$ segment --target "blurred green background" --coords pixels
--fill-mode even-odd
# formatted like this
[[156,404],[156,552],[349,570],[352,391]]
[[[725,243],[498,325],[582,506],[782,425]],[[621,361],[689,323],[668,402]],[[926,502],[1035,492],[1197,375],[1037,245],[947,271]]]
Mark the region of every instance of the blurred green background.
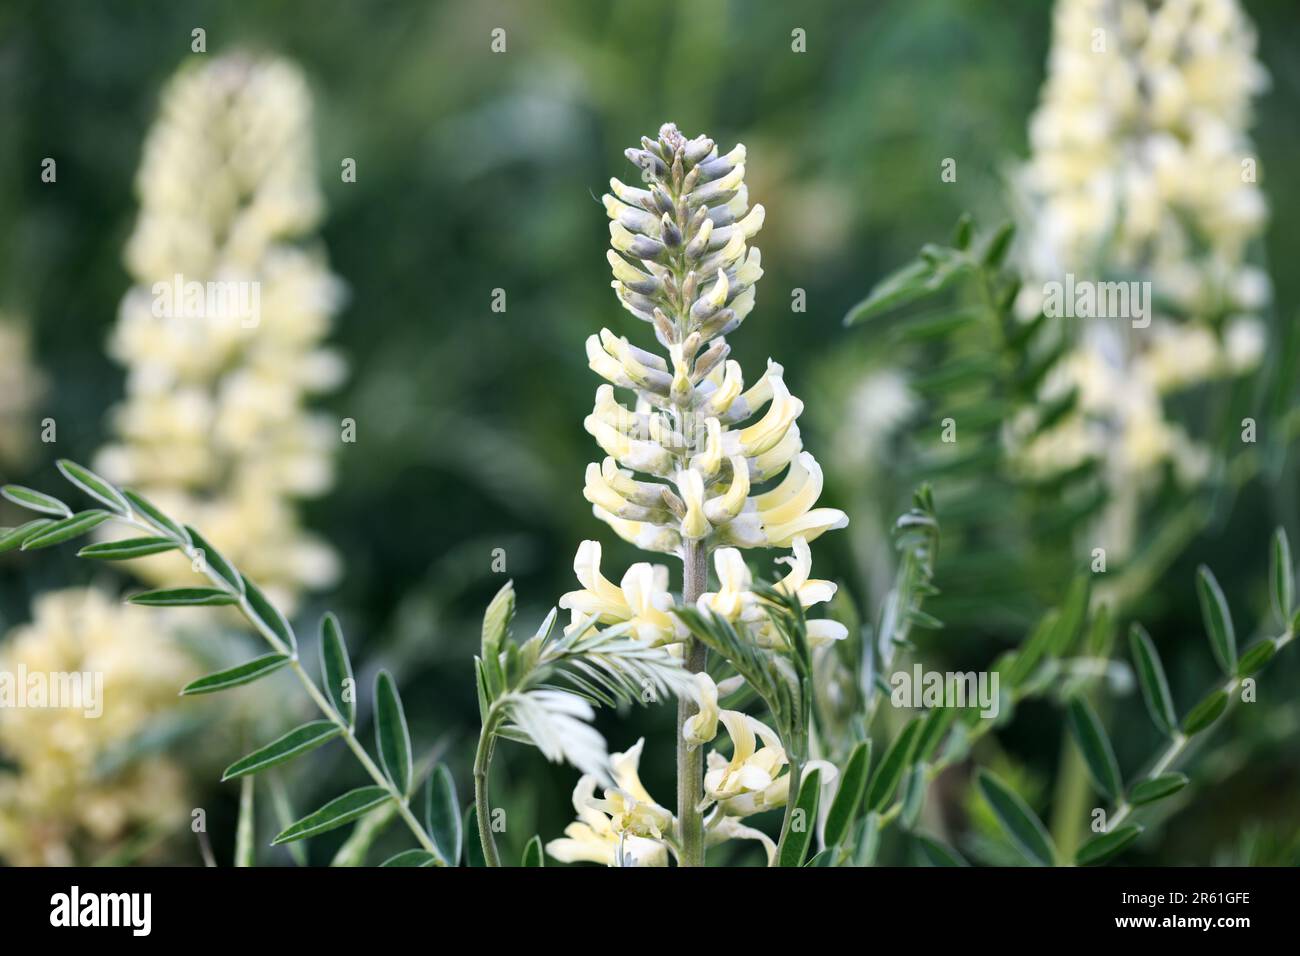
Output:
[[[1026,150],[1025,125],[1044,73],[1051,8],[1044,0],[911,0],[907,2],[547,2],[9,3],[0,10],[0,305],[33,323],[36,361],[52,383],[32,419],[56,418],[60,437],[7,479],[53,488],[55,457],[89,459],[106,438],[105,412],[122,394],[122,369],[105,357],[103,344],[128,281],[120,260],[137,209],[131,186],[163,83],[191,55],[190,30],[206,28],[209,56],[243,46],[288,56],[304,69],[315,95],[320,177],[329,212],[320,236],[351,295],[331,338],[352,366],[347,383],[321,405],[358,423],[358,443],[340,446],[335,489],[305,507],[304,522],[341,552],[346,577],[333,593],[312,596],[298,615],[306,633],[326,606],[341,614],[361,672],[394,669],[420,746],[443,742],[464,794],[477,724],[471,666],[482,608],[504,579],[491,571],[492,549],[502,547],[522,605],[516,629],[528,633],[572,582],[571,559],[581,538],[600,537],[614,569],[638,558],[593,517],[581,493],[583,467],[598,453],[582,426],[598,380],[587,368],[582,342],[602,326],[643,339],[643,328],[619,308],[608,284],[606,217],[598,201],[610,175],[630,176],[621,150],[666,122],[749,148],[750,198],[767,206],[758,306],[732,345],[746,370],[777,357],[794,392],[806,398],[805,445],[822,457],[858,370],[884,360],[870,331],[841,329],[844,312],[924,242],[945,237],[963,210],[991,223],[1009,215],[1005,172]],[[1265,839],[1293,840],[1300,815],[1297,694],[1295,665],[1268,674],[1268,718],[1248,707],[1220,761],[1237,773],[1178,817],[1144,863],[1203,862],[1234,849],[1254,819],[1269,817]],[[1245,3],[1260,30],[1260,57],[1273,79],[1254,126],[1272,218],[1266,242],[1280,317],[1300,315],[1299,233],[1300,187],[1288,172],[1300,150],[1300,19],[1291,0]],[[1210,674],[1192,595],[1192,567],[1212,558],[1232,598],[1259,615],[1266,531],[1293,507],[1289,488],[1246,498],[1172,568],[1144,620],[1154,635],[1186,629],[1187,642],[1162,642],[1174,685],[1191,694]],[[495,796],[510,812],[502,854],[513,859],[534,831],[552,839],[571,817],[572,769],[548,766],[535,752],[509,746],[499,761]],[[0,559],[0,631],[25,619],[34,593],[93,576],[65,550]],[[672,792],[671,713],[664,709],[599,721],[615,750],[648,736],[643,778],[664,803]],[[1048,787],[1058,758],[1059,717],[1025,714],[1005,739],[1028,779]],[[907,504],[903,490],[874,516],[817,545],[817,572],[840,579],[869,607],[869,578],[853,559],[855,537]],[[1023,635],[971,629],[952,619],[934,644],[938,656],[976,667]],[[332,772],[290,780],[303,807],[338,792],[360,772],[340,758],[313,757]],[[220,857],[232,841],[235,790],[196,778]],[[1144,731],[1120,738],[1120,764],[1131,768],[1155,743]],[[854,491],[829,463],[827,505],[846,507]],[[59,157],[58,186],[39,182],[42,157]],[[506,28],[507,53],[489,51],[492,28]],[[939,181],[943,158],[958,159],[957,182]],[[342,158],[356,158],[357,182],[340,182]],[[171,859],[198,861],[191,844],[180,838]],[[792,289],[806,289],[807,313],[790,312]],[[791,53],[791,29],[806,30],[807,53]],[[505,314],[489,309],[495,288],[508,294]]]

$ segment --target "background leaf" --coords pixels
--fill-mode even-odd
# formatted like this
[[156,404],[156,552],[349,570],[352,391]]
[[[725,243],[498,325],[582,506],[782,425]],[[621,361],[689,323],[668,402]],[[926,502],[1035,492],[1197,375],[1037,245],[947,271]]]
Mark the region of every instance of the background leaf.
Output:
[[1231,675],[1235,670],[1237,659],[1235,633],[1230,613],[1220,585],[1210,569],[1201,564],[1197,577],[1197,592],[1204,622],[1216,658],[1225,674]]
[[355,726],[355,682],[350,659],[341,629],[335,616],[331,611],[322,618],[320,635],[322,678],[326,693],[338,713],[350,727]]
[[180,693],[184,696],[218,692],[253,682],[269,675],[289,663],[290,657],[277,653],[271,653],[233,667],[196,679],[185,686]]
[[858,743],[851,752],[840,780],[840,784],[828,812],[823,830],[825,845],[830,848],[838,845],[848,832],[861,807],[870,770],[871,742],[867,740]]
[[56,466],[66,479],[86,493],[119,514],[125,515],[130,513],[130,504],[114,486],[88,469],[67,459],[61,459],[56,462]]
[[[450,771],[445,765],[439,764],[431,775],[426,788],[425,826],[430,836],[447,863],[452,866],[459,866],[464,835],[455,784]],[[476,838],[478,834],[471,834],[471,839]]]
[[318,720],[300,726],[233,763],[223,772],[222,781],[258,773],[317,747],[341,734],[341,728],[331,720]]
[[385,788],[377,786],[367,786],[355,789],[330,801],[316,811],[294,823],[283,831],[272,841],[272,846],[308,838],[350,823],[393,798]]
[[1178,727],[1178,720],[1161,661],[1152,640],[1140,624],[1134,623],[1130,630],[1130,646],[1140,688],[1149,713],[1155,725],[1167,735],[1172,735]]
[[1056,853],[1046,829],[1038,818],[1023,800],[990,771],[980,770],[977,779],[980,790],[1006,834],[1030,863],[1045,866],[1054,866]]
[[[782,867],[798,867],[802,865],[817,825],[817,812],[820,795],[820,769],[814,769],[801,780],[795,811],[790,818],[791,827],[783,834],[784,841],[780,849],[778,865]],[[796,815],[801,813],[801,820],[796,824]]]
[[375,689],[375,713],[377,745],[384,771],[399,793],[406,794],[410,789],[412,766],[412,747],[406,718],[395,683],[388,671],[380,671],[376,678]]
[[1137,838],[1144,830],[1139,824],[1127,823],[1110,832],[1098,835],[1085,842],[1076,855],[1076,863],[1081,866],[1095,865],[1104,862],[1119,853]]
[[1188,783],[1188,777],[1181,773],[1164,773],[1154,778],[1143,780],[1133,786],[1130,791],[1128,798],[1129,803],[1135,806],[1140,806],[1166,798],[1182,790]]
[[1274,610],[1283,626],[1287,625],[1291,618],[1294,607],[1294,569],[1288,537],[1284,529],[1280,527],[1275,530],[1272,542],[1270,567],[1271,599]]
[[872,777],[867,790],[866,805],[869,810],[882,811],[892,797],[907,767],[923,718],[914,717],[893,742]]
[[1111,744],[1095,712],[1086,699],[1081,696],[1074,696],[1067,704],[1070,729],[1088,768],[1092,780],[1100,793],[1114,801],[1122,791],[1122,782],[1118,765]]

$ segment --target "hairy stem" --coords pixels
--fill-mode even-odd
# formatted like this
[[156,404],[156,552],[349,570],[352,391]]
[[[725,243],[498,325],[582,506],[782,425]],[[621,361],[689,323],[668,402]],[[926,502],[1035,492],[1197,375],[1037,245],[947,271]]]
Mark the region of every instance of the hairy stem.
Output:
[[[803,764],[806,758],[803,753],[790,753],[789,758],[789,786],[781,830],[773,865],[779,867],[786,841],[791,830],[794,812],[797,802],[802,779]],[[815,821],[807,821],[807,826],[815,826]]]
[[[703,748],[689,749],[683,734],[685,722],[699,710],[692,699],[683,696],[678,698],[676,726],[677,770],[677,815],[679,823],[679,866],[702,866],[704,862],[704,845],[702,816],[699,807],[702,798]],[[707,550],[701,541],[687,542],[684,558],[683,604],[693,606],[707,586]],[[707,647],[698,640],[687,638],[685,645],[685,666],[693,673],[703,672],[707,659]]]
[[477,829],[486,864],[490,867],[500,867],[500,859],[491,830],[490,809],[488,795],[488,775],[492,754],[496,720],[490,711],[481,731],[476,753],[473,771]]

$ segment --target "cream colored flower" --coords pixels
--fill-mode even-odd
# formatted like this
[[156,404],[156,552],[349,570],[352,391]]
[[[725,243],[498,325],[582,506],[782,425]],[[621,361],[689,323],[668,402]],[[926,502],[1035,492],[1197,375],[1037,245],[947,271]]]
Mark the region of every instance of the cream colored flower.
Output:
[[0,758],[12,768],[0,772],[0,857],[12,865],[84,865],[144,825],[184,826],[188,819],[183,772],[165,756],[146,756],[107,776],[100,774],[101,761],[151,727],[176,704],[176,689],[197,675],[195,665],[180,652],[170,636],[159,629],[156,616],[143,609],[123,605],[96,590],[75,588],[44,593],[34,601],[32,622],[13,629],[0,646],[0,671],[8,675],[63,674],[103,675],[98,717],[87,717],[85,708],[0,707]]
[[611,867],[620,865],[620,849],[629,865],[644,866],[667,866],[668,851],[663,843],[633,835],[623,836],[613,829],[608,815],[593,806],[597,777],[583,774],[573,792],[572,802],[579,819],[565,828],[566,837],[552,840],[546,844],[547,853],[560,862],[591,862]]
[[561,862],[590,861],[609,866],[627,865],[662,866],[667,865],[667,849],[663,840],[672,836],[675,826],[674,815],[653,800],[639,779],[639,762],[645,739],[641,739],[625,753],[611,754],[611,774],[616,786],[605,789],[603,800],[595,797],[597,777],[584,774],[575,788],[572,801],[579,820],[565,828],[566,838],[549,841],[546,852]]
[[[709,752],[704,783],[705,794],[711,799],[718,802],[729,815],[744,816],[784,805],[788,789],[788,779],[780,773],[788,765],[788,758],[779,738],[771,729],[756,719],[737,711],[723,710],[719,715],[732,741],[733,752],[729,761],[716,751]],[[764,746],[755,747],[760,738]]]
[[[715,570],[720,584],[719,591],[704,593],[699,600],[698,607],[746,629],[761,647],[783,647],[784,640],[763,609],[761,600],[752,590],[752,575],[740,551],[734,548],[722,548],[714,553]],[[837,588],[832,582],[811,579],[811,551],[805,538],[799,536],[792,541],[792,555],[776,559],[792,568],[790,573],[776,584],[777,589],[799,598],[801,605],[806,608],[831,600]],[[847,628],[835,621],[814,619],[807,621],[807,632],[810,645],[815,647],[847,636]]]
[[[789,547],[797,535],[810,541],[826,530],[844,527],[848,517],[836,509],[814,507],[823,488],[820,467],[803,449],[797,422],[804,404],[789,391],[782,367],[773,361],[749,390],[724,338],[741,324],[754,305],[756,284],[762,274],[758,250],[747,245],[763,225],[762,207],[748,208],[743,145],[723,155],[705,136],[688,141],[670,124],[627,156],[642,169],[649,188],[632,187],[614,179],[604,202],[610,221],[611,249],[608,256],[619,301],[633,315],[651,325],[667,357],[643,349],[605,328],[587,340],[588,365],[608,383],[598,388],[595,406],[584,425],[609,458],[599,469],[589,468],[586,492],[595,513],[625,539],[646,550],[679,554],[694,542],[708,547]],[[758,487],[786,472],[784,480],[768,491]],[[631,394],[633,401],[619,401],[618,389]]]
[[694,675],[694,699],[699,711],[683,723],[683,736],[692,750],[701,745],[712,741],[716,736],[719,717],[718,703],[719,689],[711,677],[705,671]]
[[[329,489],[340,429],[307,409],[311,394],[335,387],[344,373],[342,360],[321,345],[344,294],[320,251],[308,245],[324,206],[315,182],[311,95],[299,70],[283,60],[235,53],[182,70],[167,87],[159,116],[147,138],[137,184],[141,210],[125,256],[134,284],[123,298],[109,352],[127,368],[126,400],[111,412],[115,441],[98,456],[95,467],[112,480],[130,485],[203,532],[233,563],[291,605],[303,590],[329,584],[338,574],[337,556],[299,527],[294,503]],[[194,582],[184,564],[166,556],[137,562],[132,568],[161,585]]]
[[673,619],[670,612],[675,603],[668,589],[668,572],[666,567],[643,562],[632,564],[617,587],[602,575],[600,568],[602,548],[598,541],[588,540],[581,543],[574,562],[574,572],[584,589],[566,593],[559,600],[560,607],[571,612],[570,630],[583,625],[594,616],[598,624],[617,624],[630,622],[633,635],[653,646],[676,641]]
[[1248,260],[1268,218],[1248,134],[1252,100],[1268,83],[1255,56],[1256,34],[1237,0],[1057,0],[1049,70],[1030,128],[1031,157],[1015,178],[1023,208],[1020,246],[1025,280],[1017,307],[1027,319],[1038,316],[1046,282],[1062,282],[1069,273],[1084,281],[1139,280],[1151,282],[1147,327],[1128,329],[1126,319],[1058,320],[1074,347],[1045,388],[1044,403],[1075,386],[1081,391],[1077,409],[1028,443],[1037,423],[1031,412],[1006,431],[1021,467],[1030,474],[1057,475],[1089,459],[1099,461],[1114,503],[1105,524],[1124,533],[1106,538],[1108,547],[1123,554],[1136,530],[1122,519],[1139,514],[1139,500],[1169,465],[1184,484],[1198,481],[1209,453],[1169,420],[1162,400],[1166,393],[1254,370],[1264,351],[1259,314],[1270,298],[1267,280]]
[[[585,470],[584,494],[594,511],[617,535],[643,550],[677,555],[696,569],[713,554],[720,589],[699,596],[707,585],[693,578],[688,593],[699,608],[730,620],[759,644],[777,648],[782,641],[757,598],[740,548],[793,548],[789,573],[780,585],[807,606],[830,599],[834,586],[811,578],[810,540],[849,521],[841,510],[817,506],[823,487],[821,467],[803,448],[798,419],[805,407],[786,384],[783,367],[771,359],[749,388],[727,340],[752,311],[762,270],[760,252],[748,245],[763,225],[763,207],[749,207],[743,145],[723,153],[704,135],[689,140],[672,124],[664,124],[657,137],[625,152],[641,174],[641,187],[613,180],[603,202],[610,221],[610,263],[616,297],[629,314],[649,325],[664,354],[649,351],[607,328],[586,339],[587,364],[602,380],[584,425],[604,455]],[[698,711],[681,728],[685,743],[691,750],[715,738],[719,719],[727,722],[737,751],[732,763],[709,755],[710,800],[778,806],[789,780],[775,778],[787,758],[770,730],[734,711],[719,711],[719,689],[705,672],[693,684]],[[559,604],[572,612],[571,629],[593,619],[605,624],[630,623],[630,630],[649,643],[686,647],[686,628],[675,624],[666,570],[646,564],[634,565],[618,587],[599,575],[599,544],[583,542],[575,567],[584,589],[564,595]],[[617,861],[620,840],[669,838],[674,824],[670,813],[654,803],[634,775],[640,744],[622,758],[633,773],[595,801],[593,783],[574,793],[581,819],[549,847],[559,858]],[[716,819],[706,839],[759,838],[772,853],[771,841],[757,831]],[[834,622],[814,622],[808,634],[816,644],[844,635]],[[754,732],[764,735],[765,747],[754,751]]]

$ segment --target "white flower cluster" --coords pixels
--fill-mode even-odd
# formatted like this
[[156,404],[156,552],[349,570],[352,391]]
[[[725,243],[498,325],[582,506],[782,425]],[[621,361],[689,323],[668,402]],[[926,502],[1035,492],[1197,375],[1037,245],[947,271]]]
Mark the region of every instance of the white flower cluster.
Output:
[[113,846],[136,825],[165,821],[178,825],[187,813],[183,771],[164,755],[145,755],[115,774],[104,776],[102,762],[116,748],[126,747],[176,704],[176,688],[195,676],[194,666],[146,610],[125,605],[92,588],[77,588],[44,593],[35,600],[31,623],[14,628],[0,644],[0,672],[40,679],[51,675],[102,676],[99,716],[89,719],[82,708],[49,706],[0,706],[0,755],[13,769],[0,772],[0,857],[13,865],[86,865],[85,851]]
[[1247,136],[1252,98],[1268,80],[1254,56],[1255,33],[1236,0],[1058,0],[1048,74],[1030,129],[1032,156],[1015,181],[1024,204],[1022,255],[1025,282],[1018,305],[1025,317],[1036,316],[1044,304],[1045,285],[1072,274],[1094,281],[1150,281],[1154,319],[1149,327],[1128,328],[1124,317],[1081,320],[1075,350],[1058,366],[1043,387],[1044,403],[1078,388],[1078,409],[1027,446],[1021,439],[1036,423],[1031,413],[1009,429],[1026,469],[1034,474],[1059,473],[1092,458],[1103,462],[1109,486],[1132,490],[1150,483],[1167,463],[1183,483],[1195,483],[1207,469],[1207,454],[1164,414],[1163,395],[1212,379],[1245,373],[1259,364],[1266,335],[1260,315],[1271,297],[1267,275],[1247,262],[1250,247],[1264,227],[1268,211],[1256,181],[1256,157]]
[[[146,143],[137,185],[142,207],[125,259],[136,284],[125,295],[109,349],[128,369],[126,401],[111,416],[118,440],[101,453],[97,466],[106,476],[140,490],[168,512],[203,528],[215,546],[284,601],[302,589],[326,585],[338,574],[335,554],[299,528],[293,500],[325,491],[333,481],[331,448],[339,436],[328,422],[307,412],[309,395],[335,386],[344,374],[342,360],[320,346],[343,296],[341,285],[328,270],[322,251],[303,245],[323,212],[315,181],[310,92],[298,70],[284,61],[232,54],[183,71],[171,82]],[[175,584],[176,562],[141,561],[145,575]]]
[[[749,207],[743,145],[722,154],[708,137],[685,138],[671,123],[626,155],[641,170],[642,187],[613,180],[604,201],[610,222],[613,287],[623,308],[650,325],[666,356],[640,348],[605,328],[586,342],[589,365],[606,380],[584,425],[608,457],[587,467],[584,493],[595,511],[619,536],[644,550],[675,555],[712,554],[719,589],[688,596],[699,608],[729,621],[761,647],[780,647],[784,641],[763,610],[740,548],[788,548],[789,573],[776,585],[807,607],[830,600],[836,585],[811,578],[811,540],[849,522],[842,510],[815,507],[823,487],[822,468],[803,447],[797,421],[804,404],[789,392],[781,366],[770,359],[762,376],[749,389],[724,337],[738,328],[754,306],[756,284],[762,274],[759,250],[748,245],[763,223],[763,207]],[[773,852],[769,838],[738,823],[743,816],[785,803],[789,784],[786,754],[776,734],[750,716],[717,708],[718,690],[707,673],[694,675],[699,712],[682,730],[691,749],[713,740],[720,719],[732,737],[733,757],[709,754],[705,801],[715,808],[705,824],[706,843],[737,837],[760,839]],[[641,744],[613,759],[613,787],[596,799],[597,777],[584,775],[573,795],[580,820],[547,849],[558,859],[621,863],[666,863],[663,836],[678,825],[671,813],[652,800],[636,777]],[[584,540],[573,565],[582,589],[566,593],[558,603],[573,614],[570,630],[590,625],[626,625],[630,633],[650,645],[680,648],[688,633],[674,613],[679,600],[671,591],[667,566],[634,563],[616,584],[601,575],[601,544]],[[809,621],[809,643],[819,644],[845,637],[845,627],[833,621]],[[619,389],[632,398],[630,407],[619,400]]]
[[[770,866],[778,848],[767,834],[742,822],[745,816],[784,807],[789,797],[790,779],[787,754],[778,735],[758,720],[738,711],[717,709],[718,689],[707,674],[698,674],[701,710],[687,729],[711,740],[721,720],[732,740],[732,757],[710,751],[704,780],[706,817],[704,827],[706,847],[734,839],[753,839],[762,844]],[[578,819],[565,828],[565,837],[549,841],[546,852],[561,862],[592,862],[610,866],[668,866],[668,852],[663,838],[672,836],[677,822],[672,812],[655,801],[639,779],[639,763],[645,739],[640,739],[628,752],[611,754],[611,774],[614,785],[605,789],[601,798],[596,797],[598,777],[585,773],[574,788],[572,800]],[[837,768],[824,760],[808,761],[807,768],[820,770],[823,784],[830,787],[838,776]]]

